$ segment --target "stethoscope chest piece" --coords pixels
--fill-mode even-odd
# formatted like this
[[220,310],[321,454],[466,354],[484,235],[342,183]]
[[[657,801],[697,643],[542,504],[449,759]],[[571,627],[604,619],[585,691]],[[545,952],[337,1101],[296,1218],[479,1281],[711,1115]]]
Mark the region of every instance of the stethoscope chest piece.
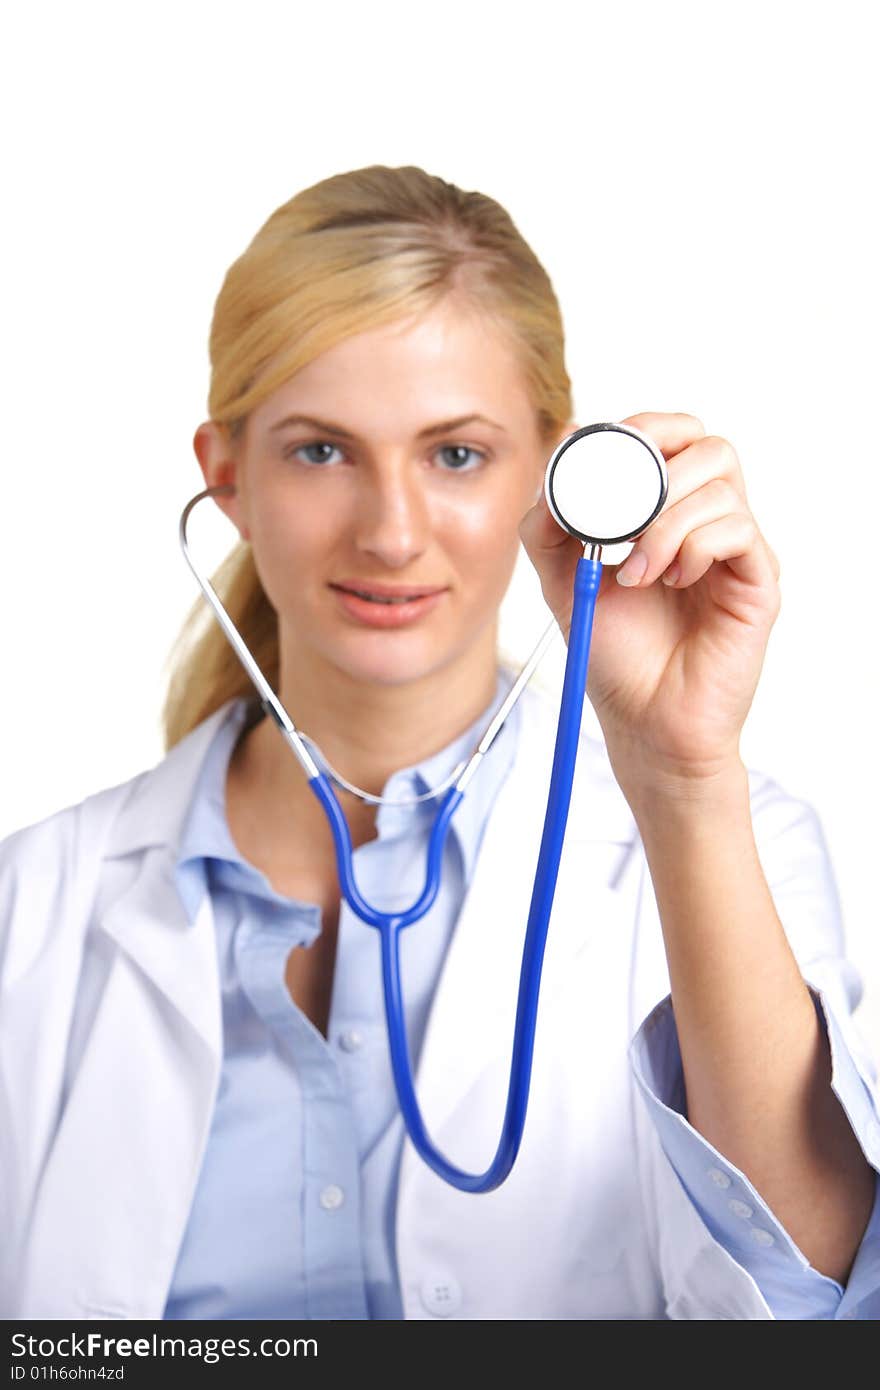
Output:
[[564,439],[551,456],[545,473],[544,490],[549,510],[561,527],[586,544],[605,546],[636,539],[651,523],[663,508],[669,486],[663,454],[649,437],[633,427],[614,423],[599,423],[580,428]]

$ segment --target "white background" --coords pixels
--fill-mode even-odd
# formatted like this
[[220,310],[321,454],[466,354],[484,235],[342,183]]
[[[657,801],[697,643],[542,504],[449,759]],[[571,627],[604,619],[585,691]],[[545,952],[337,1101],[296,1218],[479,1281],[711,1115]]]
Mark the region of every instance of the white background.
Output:
[[[880,1057],[880,966],[877,899],[878,676],[875,524],[878,508],[877,46],[870,3],[681,3],[401,4],[161,3],[144,6],[80,3],[30,4],[6,23],[2,121],[6,137],[2,266],[4,734],[0,835],[132,775],[161,757],[158,719],[169,645],[198,590],[177,545],[179,511],[202,483],[190,440],[205,411],[209,316],[225,270],[276,206],[321,177],[367,164],[412,164],[501,200],[548,269],[563,308],[577,415],[582,423],[653,409],[691,411],[738,448],[753,512],[781,560],[783,604],[742,742],[743,757],[819,810],[838,878],[851,954],[867,981],[859,1021]],[[524,553],[504,611],[504,644],[524,656],[548,619]],[[559,648],[544,668],[551,682],[562,672]]]

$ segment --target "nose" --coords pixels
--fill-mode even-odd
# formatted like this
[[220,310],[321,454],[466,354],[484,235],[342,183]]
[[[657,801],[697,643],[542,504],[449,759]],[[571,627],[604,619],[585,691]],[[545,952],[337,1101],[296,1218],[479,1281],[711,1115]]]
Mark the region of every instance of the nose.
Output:
[[427,545],[430,533],[430,511],[424,485],[417,475],[411,461],[402,461],[394,465],[380,466],[366,474],[357,495],[356,544],[361,553],[374,557],[391,569],[404,568],[423,552]]

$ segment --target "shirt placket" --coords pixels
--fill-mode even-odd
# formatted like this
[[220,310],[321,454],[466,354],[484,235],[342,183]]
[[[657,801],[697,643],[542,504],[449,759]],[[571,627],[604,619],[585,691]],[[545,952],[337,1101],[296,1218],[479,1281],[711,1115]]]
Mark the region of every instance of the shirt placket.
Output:
[[258,927],[243,920],[237,935],[237,958],[241,981],[255,1007],[281,1045],[297,1075],[302,1099],[301,1153],[290,1157],[300,1167],[304,1281],[308,1318],[318,1320],[368,1319],[361,1232],[358,1147],[349,1100],[332,1048],[291,998],[285,980],[285,964],[290,951],[303,941],[295,921],[261,922]]

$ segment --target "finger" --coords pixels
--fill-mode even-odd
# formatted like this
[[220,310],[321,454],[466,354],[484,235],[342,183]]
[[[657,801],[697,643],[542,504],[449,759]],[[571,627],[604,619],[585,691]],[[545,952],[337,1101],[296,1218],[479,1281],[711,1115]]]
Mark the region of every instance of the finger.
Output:
[[768,549],[751,513],[730,514],[689,532],[682,544],[674,561],[681,568],[670,586],[681,590],[697,582],[715,562],[724,562],[739,579],[758,588],[778,591]]
[[659,447],[665,458],[670,458],[706,434],[702,421],[693,415],[677,413],[643,412],[626,418],[618,423],[631,425],[649,436]]
[[708,482],[670,508],[664,510],[648,530],[638,540],[636,546],[617,574],[618,581],[623,584],[632,576],[643,570],[639,583],[640,587],[647,587],[663,574],[673,562],[692,531],[731,515],[744,514],[742,500],[734,487],[725,479],[711,478]]
[[703,436],[671,458],[668,468],[668,492],[662,515],[688,495],[716,478],[728,482],[736,491],[741,501],[747,504],[745,483],[738,455],[732,444],[724,438],[717,436]]

